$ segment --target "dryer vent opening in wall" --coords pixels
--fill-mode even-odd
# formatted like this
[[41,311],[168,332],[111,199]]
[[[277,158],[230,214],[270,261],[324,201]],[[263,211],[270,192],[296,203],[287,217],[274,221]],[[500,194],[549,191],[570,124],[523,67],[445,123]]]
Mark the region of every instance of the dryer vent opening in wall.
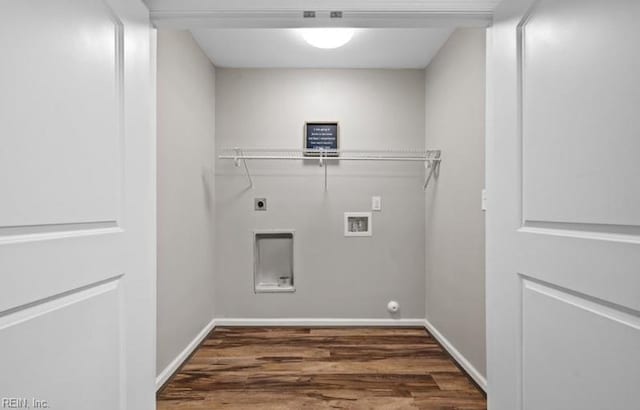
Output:
[[267,292],[295,292],[294,286],[293,241],[294,236],[292,231],[270,231],[268,232],[255,232],[254,237],[254,290],[256,293]]
[[344,236],[372,236],[372,214],[369,212],[345,212],[344,217]]

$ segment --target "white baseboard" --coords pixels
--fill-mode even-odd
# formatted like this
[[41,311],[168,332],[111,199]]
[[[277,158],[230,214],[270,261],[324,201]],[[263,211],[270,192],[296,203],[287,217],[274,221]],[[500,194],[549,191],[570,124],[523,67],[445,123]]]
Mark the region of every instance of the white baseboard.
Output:
[[395,326],[400,327],[424,327],[424,319],[355,319],[333,318],[215,318],[216,326],[305,326],[312,327],[335,326],[380,326],[391,327]]
[[156,391],[160,389],[173,374],[191,354],[200,344],[216,325],[216,321],[212,319],[184,349],[156,378]]
[[487,380],[452,344],[449,340],[440,333],[426,318],[424,321],[424,326],[427,330],[448,352],[456,361],[473,379],[486,393],[487,390]]

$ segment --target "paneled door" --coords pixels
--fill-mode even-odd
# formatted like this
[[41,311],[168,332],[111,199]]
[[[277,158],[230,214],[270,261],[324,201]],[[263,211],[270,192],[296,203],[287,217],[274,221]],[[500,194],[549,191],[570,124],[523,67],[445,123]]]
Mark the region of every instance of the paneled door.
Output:
[[121,0],[4,0],[0,5],[0,408],[46,408],[64,410],[154,409],[155,345],[155,144],[153,135],[151,41],[147,10],[141,1]]
[[487,232],[488,397],[490,410],[640,410],[640,2],[633,0],[506,0],[498,7],[488,39],[488,78],[487,187],[488,197]]

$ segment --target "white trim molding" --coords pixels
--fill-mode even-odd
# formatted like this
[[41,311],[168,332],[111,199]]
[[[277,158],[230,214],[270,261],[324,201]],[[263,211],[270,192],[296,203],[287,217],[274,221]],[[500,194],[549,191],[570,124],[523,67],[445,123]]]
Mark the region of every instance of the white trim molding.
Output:
[[[146,0],[153,23],[158,27],[169,27],[186,29],[197,28],[283,28],[315,26],[382,27],[423,27],[446,26],[487,27],[491,22],[493,10],[500,0],[294,0],[274,0],[267,2],[260,0],[220,0],[213,2],[209,0]],[[315,18],[302,18],[302,11],[312,11],[316,13]],[[330,18],[331,11],[342,11],[342,18]]]
[[426,329],[447,351],[454,359],[469,375],[486,393],[487,390],[487,380],[465,357],[462,353],[458,351],[448,339],[441,333],[425,318],[423,322]]
[[180,367],[199,346],[200,344],[213,329],[216,325],[215,320],[211,320],[196,336],[185,348],[185,349],[178,354],[174,360],[169,363],[156,377],[156,391],[158,391]]
[[392,327],[424,327],[424,319],[369,319],[321,318],[215,318],[216,326],[280,326],[322,327],[338,326],[369,326]]
[[399,10],[467,12],[471,11],[480,12],[492,12],[501,0],[396,0],[392,1],[386,0],[271,0],[267,2],[262,0],[144,0],[151,10],[169,10],[177,8],[184,8],[192,10],[296,10],[331,11],[359,10],[363,9],[392,11]]

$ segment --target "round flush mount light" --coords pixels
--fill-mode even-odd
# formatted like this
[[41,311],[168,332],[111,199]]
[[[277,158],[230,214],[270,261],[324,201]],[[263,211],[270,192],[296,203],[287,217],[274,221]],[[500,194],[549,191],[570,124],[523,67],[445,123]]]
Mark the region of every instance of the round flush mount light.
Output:
[[356,30],[352,28],[306,28],[302,29],[299,29],[305,41],[312,46],[323,49],[333,49],[341,47],[351,40]]

